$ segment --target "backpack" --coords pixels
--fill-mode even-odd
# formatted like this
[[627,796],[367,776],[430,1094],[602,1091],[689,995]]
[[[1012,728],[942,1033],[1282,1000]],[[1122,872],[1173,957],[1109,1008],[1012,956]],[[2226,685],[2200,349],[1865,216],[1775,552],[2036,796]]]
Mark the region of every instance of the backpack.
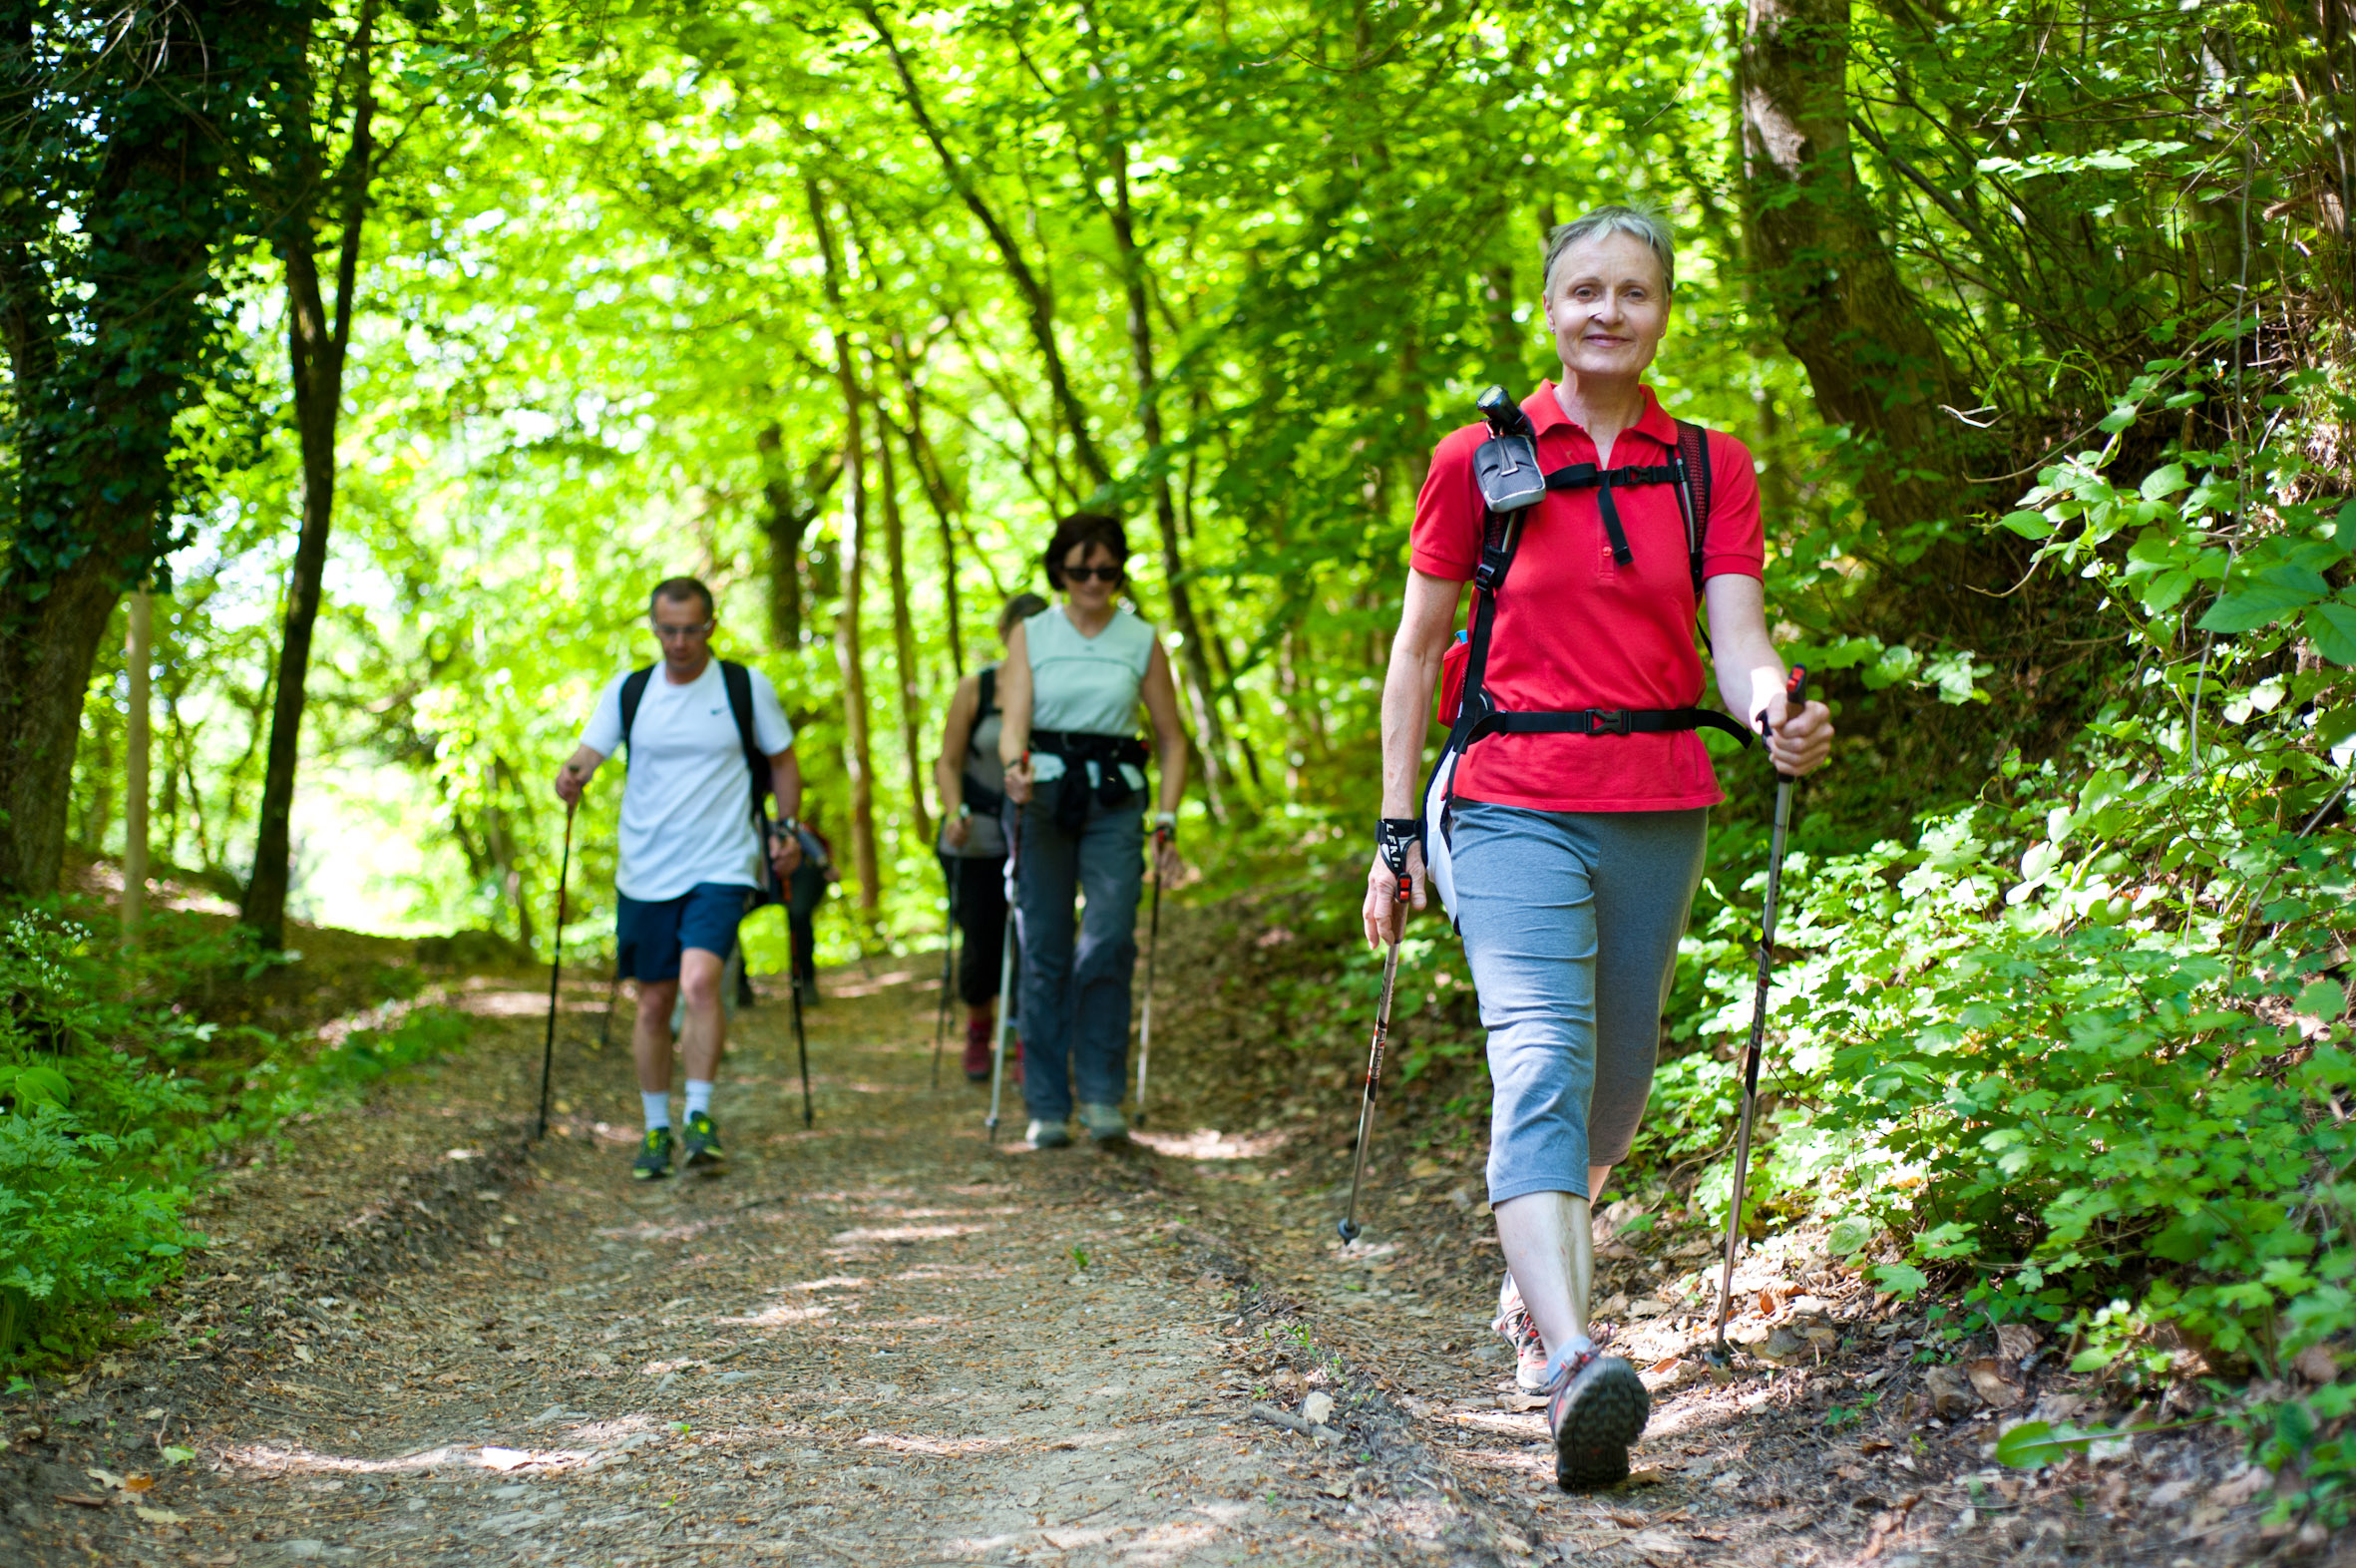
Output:
[[1583,463],[1547,473],[1539,467],[1533,426],[1502,387],[1492,386],[1475,401],[1492,434],[1475,452],[1473,469],[1484,502],[1483,539],[1470,623],[1443,656],[1440,718],[1451,727],[1424,789],[1420,831],[1428,880],[1453,924],[1456,914],[1448,815],[1455,770],[1466,748],[1495,733],[1561,733],[1596,736],[1715,728],[1750,744],[1755,737],[1738,722],[1715,710],[1699,708],[1508,712],[1498,707],[1484,684],[1497,603],[1529,513],[1548,491],[1595,488],[1614,562],[1625,566],[1633,559],[1612,491],[1655,484],[1675,484],[1686,531],[1690,577],[1700,605],[1712,479],[1706,429],[1680,419],[1677,450],[1668,464],[1610,469]]
[[[761,850],[755,907],[784,902],[769,863],[768,849],[773,833],[765,802],[771,791],[769,761],[758,745],[754,723],[749,669],[740,663],[720,660],[723,684],[750,774],[749,810],[758,835]],[[623,679],[618,695],[622,745],[627,749],[634,719],[655,668],[651,665],[635,669]]]

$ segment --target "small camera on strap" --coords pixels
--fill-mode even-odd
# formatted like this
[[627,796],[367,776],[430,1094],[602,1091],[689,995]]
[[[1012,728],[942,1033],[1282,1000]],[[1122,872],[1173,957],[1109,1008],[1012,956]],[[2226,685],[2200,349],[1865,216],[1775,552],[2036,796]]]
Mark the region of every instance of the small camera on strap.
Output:
[[1501,386],[1490,386],[1474,404],[1490,428],[1491,436],[1476,449],[1473,460],[1474,474],[1485,505],[1492,513],[1505,514],[1524,510],[1541,500],[1548,488],[1535,451],[1535,431],[1525,413]]

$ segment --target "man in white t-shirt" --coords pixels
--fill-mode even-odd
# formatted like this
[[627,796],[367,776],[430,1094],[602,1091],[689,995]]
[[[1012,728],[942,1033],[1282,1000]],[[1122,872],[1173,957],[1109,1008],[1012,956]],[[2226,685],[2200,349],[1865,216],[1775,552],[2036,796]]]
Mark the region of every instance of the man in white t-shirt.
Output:
[[[796,821],[802,786],[790,728],[771,680],[758,671],[711,658],[714,600],[701,581],[675,577],[655,587],[648,613],[663,655],[660,664],[617,677],[604,688],[577,749],[556,777],[556,792],[571,806],[600,763],[626,744],[630,753],[618,818],[617,925],[619,971],[639,982],[633,1047],[647,1131],[631,1174],[642,1181],[670,1174],[673,1141],[669,1113],[673,1002],[684,994],[685,1122],[679,1165],[710,1171],[723,1159],[709,1105],[726,1034],[721,980],[741,920],[761,894],[764,854],[778,886],[801,858]],[[773,793],[779,814],[775,833],[768,832],[760,797]]]

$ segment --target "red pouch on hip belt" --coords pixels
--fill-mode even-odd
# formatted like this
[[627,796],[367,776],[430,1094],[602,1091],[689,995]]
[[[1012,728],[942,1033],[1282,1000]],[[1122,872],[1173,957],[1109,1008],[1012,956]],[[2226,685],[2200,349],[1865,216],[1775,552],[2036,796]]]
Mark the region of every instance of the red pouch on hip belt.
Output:
[[1438,721],[1444,725],[1453,725],[1461,706],[1466,669],[1470,652],[1467,632],[1459,630],[1443,655],[1439,694]]

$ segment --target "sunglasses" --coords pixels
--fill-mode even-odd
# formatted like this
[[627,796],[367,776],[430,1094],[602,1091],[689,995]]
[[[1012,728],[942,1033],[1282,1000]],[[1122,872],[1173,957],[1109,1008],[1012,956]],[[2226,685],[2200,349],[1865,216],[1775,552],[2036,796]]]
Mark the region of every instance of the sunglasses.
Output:
[[1098,581],[1110,584],[1119,584],[1125,576],[1125,568],[1117,565],[1091,567],[1062,567],[1062,575],[1068,582],[1079,583]]
[[662,641],[687,639],[708,633],[713,629],[714,621],[706,621],[685,625],[667,625],[658,621],[650,623],[653,633]]

